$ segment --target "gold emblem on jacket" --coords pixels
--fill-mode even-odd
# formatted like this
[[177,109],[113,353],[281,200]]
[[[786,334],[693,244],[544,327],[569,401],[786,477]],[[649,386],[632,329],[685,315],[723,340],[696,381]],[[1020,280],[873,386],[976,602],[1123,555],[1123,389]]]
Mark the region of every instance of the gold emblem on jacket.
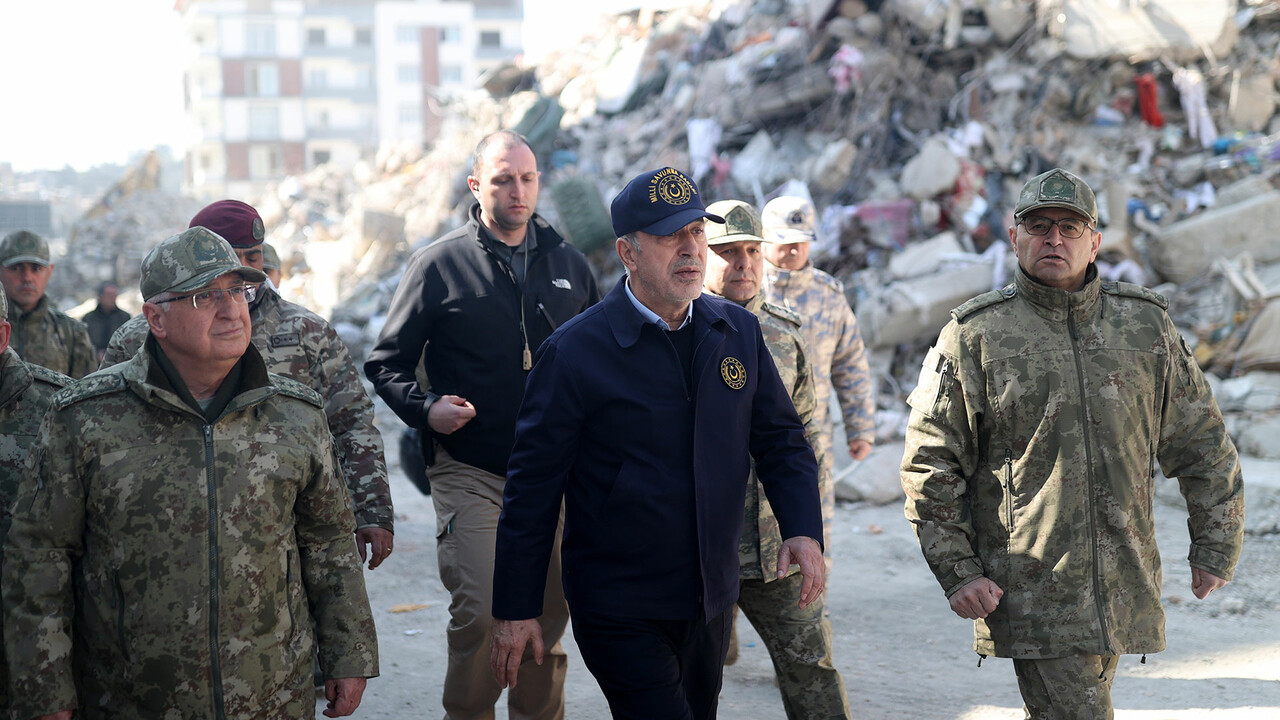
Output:
[[746,369],[742,362],[735,358],[731,357],[725,357],[720,366],[721,375],[726,384],[732,389],[739,390],[745,386],[747,379]]

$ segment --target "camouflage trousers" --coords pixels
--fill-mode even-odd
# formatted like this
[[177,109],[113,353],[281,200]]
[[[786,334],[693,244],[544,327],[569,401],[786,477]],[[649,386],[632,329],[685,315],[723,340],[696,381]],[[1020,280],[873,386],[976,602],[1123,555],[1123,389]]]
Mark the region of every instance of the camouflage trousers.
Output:
[[788,720],[822,720],[852,717],[843,678],[833,666],[833,631],[825,613],[825,596],[803,609],[798,607],[802,574],[796,573],[786,578],[766,583],[761,580],[741,580],[738,606],[760,635],[771,656]]
[[1114,716],[1111,698],[1111,687],[1114,680],[1118,656],[1077,655],[1064,658],[1013,660],[1019,686],[1024,702],[1024,717],[1028,720],[1111,720]]

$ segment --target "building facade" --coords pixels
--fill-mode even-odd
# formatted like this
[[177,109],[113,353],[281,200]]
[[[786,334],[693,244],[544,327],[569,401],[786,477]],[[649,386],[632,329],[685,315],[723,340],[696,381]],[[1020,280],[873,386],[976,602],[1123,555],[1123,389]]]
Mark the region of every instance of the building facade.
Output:
[[199,198],[253,198],[269,184],[329,162],[348,166],[386,142],[431,144],[439,130],[442,104],[452,95],[472,89],[481,74],[517,56],[522,49],[523,0],[178,0],[174,7],[181,14],[192,49],[184,79],[188,122],[187,190]]

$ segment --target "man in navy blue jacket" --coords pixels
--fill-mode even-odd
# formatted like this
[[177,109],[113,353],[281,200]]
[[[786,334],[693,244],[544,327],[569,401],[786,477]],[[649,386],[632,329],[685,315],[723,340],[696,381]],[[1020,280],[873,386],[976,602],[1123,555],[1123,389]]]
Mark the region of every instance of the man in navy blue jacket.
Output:
[[781,572],[798,563],[804,575],[798,603],[805,607],[819,596],[825,585],[816,460],[753,315],[737,305],[701,293],[707,247],[703,225],[709,217],[695,183],[675,169],[665,168],[634,178],[612,202],[617,251],[629,274],[600,303],[566,323],[541,346],[529,377],[516,428],[497,539],[493,605],[493,669],[500,686],[514,686],[524,648],[531,643],[536,660],[543,652],[539,623],[546,572],[562,500],[564,504],[563,579],[577,641],[586,664],[600,684],[615,718],[714,718],[733,604],[738,592],[738,546],[745,490],[752,458],[785,537],[778,562]]

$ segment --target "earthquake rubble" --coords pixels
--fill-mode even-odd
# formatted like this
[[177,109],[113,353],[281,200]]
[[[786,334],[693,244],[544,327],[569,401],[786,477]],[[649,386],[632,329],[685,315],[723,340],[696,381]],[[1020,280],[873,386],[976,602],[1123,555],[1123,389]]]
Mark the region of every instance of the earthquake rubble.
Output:
[[[1098,264],[1103,277],[1145,284],[1171,299],[1170,313],[1212,379],[1242,452],[1280,460],[1280,455],[1280,269],[1280,114],[1280,3],[1268,0],[1037,0],[703,0],[663,10],[643,9],[603,18],[591,34],[533,67],[509,67],[484,79],[484,89],[451,102],[439,139],[430,147],[388,147],[349,170],[326,165],[278,183],[255,203],[284,262],[284,294],[330,316],[358,358],[375,337],[408,253],[461,222],[472,199],[465,185],[471,150],[482,136],[504,127],[527,135],[542,167],[540,213],[589,256],[606,287],[619,276],[607,203],[631,176],[666,164],[687,169],[708,201],[745,198],[759,206],[779,194],[809,196],[821,217],[813,260],[842,280],[860,323],[879,388],[878,451],[862,464],[838,457],[843,499],[889,502],[898,498],[897,464],[906,406],[924,352],[955,307],[974,295],[1005,285],[1017,265],[1007,241],[1013,203],[1024,179],[1059,165],[1084,177],[1097,191],[1104,240]],[[141,191],[133,196],[141,242],[153,241],[179,208],[153,205]],[[85,220],[81,236],[106,249],[127,232],[103,215]],[[1251,506],[1251,531],[1280,532],[1280,509],[1257,521]]]

